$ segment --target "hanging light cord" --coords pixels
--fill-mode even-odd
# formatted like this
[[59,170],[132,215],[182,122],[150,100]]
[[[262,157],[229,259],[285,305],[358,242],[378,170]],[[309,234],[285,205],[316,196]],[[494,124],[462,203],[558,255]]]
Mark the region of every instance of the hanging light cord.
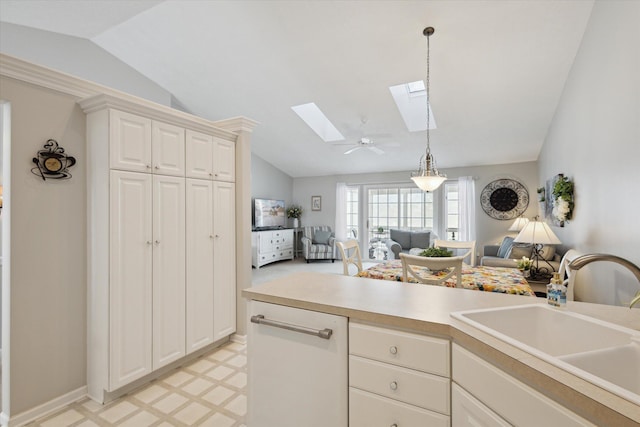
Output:
[[426,35],[427,47],[426,85],[427,116],[427,145],[426,156],[430,153],[430,97],[430,44],[429,40],[432,33],[433,35],[433,30],[430,26],[424,30],[424,34]]

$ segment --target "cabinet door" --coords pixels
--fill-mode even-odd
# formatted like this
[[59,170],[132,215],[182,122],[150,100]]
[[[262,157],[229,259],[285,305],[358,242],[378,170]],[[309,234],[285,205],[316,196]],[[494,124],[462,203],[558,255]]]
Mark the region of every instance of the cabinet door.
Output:
[[233,182],[235,181],[235,142],[226,140],[219,138],[214,138],[214,154],[213,158],[214,170],[214,179],[222,181]]
[[136,115],[115,110],[110,110],[110,165],[111,169],[116,169],[140,172],[151,172],[151,147],[152,129],[151,120]]
[[153,172],[159,174],[177,176],[185,176],[185,130],[179,127],[160,122],[154,121],[152,125],[152,154]]
[[508,427],[511,425],[459,386],[455,382],[452,386],[452,425],[458,427]]
[[212,136],[189,130],[186,130],[186,176],[189,178],[212,179],[213,175],[213,171],[214,145]]
[[111,171],[110,180],[110,276],[109,299],[109,336],[110,344],[109,367],[109,389],[114,390],[151,372],[152,366],[152,175],[119,171]]
[[154,175],[153,182],[153,368],[157,369],[185,355],[185,192],[185,178]]
[[187,299],[186,304],[186,338],[187,352],[189,353],[213,342],[214,285],[213,268],[214,251],[213,226],[213,182],[207,180],[187,179],[186,186],[186,295]]
[[214,182],[214,305],[214,340],[218,340],[235,332],[236,326],[236,268],[235,203],[235,183]]

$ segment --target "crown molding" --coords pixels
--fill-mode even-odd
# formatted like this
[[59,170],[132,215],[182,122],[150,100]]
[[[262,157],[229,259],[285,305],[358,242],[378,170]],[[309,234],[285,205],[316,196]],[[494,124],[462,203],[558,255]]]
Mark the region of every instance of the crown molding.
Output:
[[39,65],[34,64],[9,55],[0,53],[0,75],[17,80],[53,90],[79,98],[78,103],[86,114],[105,108],[115,108],[138,114],[142,114],[151,118],[203,132],[225,139],[236,141],[238,131],[245,131],[251,132],[258,123],[248,118],[238,117],[214,122],[108,87]]

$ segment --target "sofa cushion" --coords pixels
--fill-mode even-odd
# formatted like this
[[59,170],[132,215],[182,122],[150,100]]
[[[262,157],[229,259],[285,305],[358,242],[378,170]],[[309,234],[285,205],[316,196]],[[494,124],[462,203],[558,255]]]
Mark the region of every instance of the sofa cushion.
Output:
[[390,239],[396,242],[404,249],[411,249],[411,231],[405,231],[393,229],[390,229]]
[[415,232],[411,233],[410,237],[411,243],[409,248],[428,248],[430,245],[430,234],[432,233],[428,232]]
[[554,259],[556,250],[555,246],[547,245],[543,245],[539,252],[540,252],[540,254],[545,260],[549,261]]
[[328,231],[317,230],[314,234],[313,239],[313,243],[316,244],[322,244],[327,245],[332,234],[332,232]]
[[520,259],[524,257],[530,258],[532,254],[533,249],[533,245],[531,244],[514,243],[511,247],[505,258],[514,259]]
[[514,238],[513,237],[505,236],[498,250],[497,257],[504,258],[508,258],[507,254],[508,254],[512,247]]

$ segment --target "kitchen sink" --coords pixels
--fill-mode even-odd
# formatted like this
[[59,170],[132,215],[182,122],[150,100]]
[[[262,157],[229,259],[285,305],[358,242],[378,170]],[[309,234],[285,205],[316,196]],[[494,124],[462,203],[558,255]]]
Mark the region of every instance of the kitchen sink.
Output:
[[635,403],[640,405],[640,332],[579,314],[552,307],[546,304],[536,304],[490,309],[473,310],[451,313],[451,316],[479,329],[526,352],[536,356]]

